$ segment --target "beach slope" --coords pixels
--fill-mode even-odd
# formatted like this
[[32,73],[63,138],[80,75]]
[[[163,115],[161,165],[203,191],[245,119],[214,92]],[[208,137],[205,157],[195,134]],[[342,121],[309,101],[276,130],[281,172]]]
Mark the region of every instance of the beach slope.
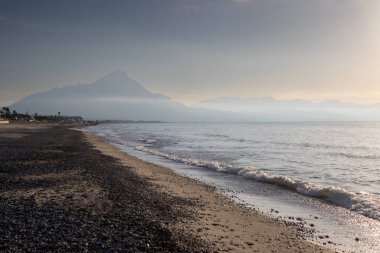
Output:
[[122,152],[91,133],[78,131],[59,126],[45,125],[8,125],[0,128],[0,216],[0,250],[9,252],[24,251],[54,252],[58,251],[173,252],[214,252],[218,251],[243,252],[328,252],[329,250],[308,242],[293,230],[274,220],[235,204],[220,194],[213,188],[197,181],[182,177],[165,168],[141,161]]

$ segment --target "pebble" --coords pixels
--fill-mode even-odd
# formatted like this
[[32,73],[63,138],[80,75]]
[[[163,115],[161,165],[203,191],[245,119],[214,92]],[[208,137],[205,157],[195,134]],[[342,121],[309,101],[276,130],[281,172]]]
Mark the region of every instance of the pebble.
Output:
[[[57,126],[43,129],[18,130],[28,135],[21,139],[13,139],[0,136],[0,182],[2,193],[13,192],[17,190],[27,191],[37,189],[35,196],[23,197],[14,196],[2,197],[0,201],[0,228],[8,228],[2,229],[0,251],[11,252],[109,252],[214,252],[212,247],[196,237],[176,230],[175,222],[191,217],[191,201],[179,198],[174,198],[154,189],[147,180],[138,176],[114,158],[103,155],[92,147],[84,138],[80,132]],[[44,194],[50,188],[56,202],[49,202]],[[97,186],[101,193],[95,195],[81,189],[91,189]],[[39,176],[44,175],[64,175],[53,180]],[[64,188],[67,180],[77,188]],[[83,205],[95,197],[97,202]],[[17,128],[11,128],[3,131],[18,131]],[[54,204],[61,200],[64,201],[62,206]],[[107,200],[111,203],[112,208],[107,208]],[[107,199],[103,198],[102,192],[106,193]],[[35,177],[42,178],[37,180],[29,179]]]

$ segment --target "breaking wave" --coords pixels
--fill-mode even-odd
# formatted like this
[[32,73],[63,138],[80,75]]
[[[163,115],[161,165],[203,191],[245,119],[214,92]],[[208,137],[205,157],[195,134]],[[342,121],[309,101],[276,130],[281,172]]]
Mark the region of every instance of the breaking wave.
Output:
[[236,167],[225,163],[214,161],[200,160],[183,157],[173,154],[163,152],[159,150],[142,146],[137,146],[136,150],[148,153],[174,161],[189,165],[205,168],[220,172],[234,174],[249,179],[260,182],[276,185],[306,196],[317,198],[359,213],[365,216],[375,219],[380,220],[380,203],[368,193],[358,193],[350,192],[342,188],[328,185],[317,184],[295,179],[285,176],[276,174],[266,171],[251,167]]

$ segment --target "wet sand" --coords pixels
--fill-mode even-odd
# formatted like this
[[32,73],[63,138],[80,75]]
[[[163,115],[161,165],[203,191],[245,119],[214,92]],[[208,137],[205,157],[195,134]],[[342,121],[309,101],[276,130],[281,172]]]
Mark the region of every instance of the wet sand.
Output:
[[220,194],[212,187],[198,181],[180,176],[168,169],[145,162],[125,154],[93,134],[57,126],[30,125],[0,127],[0,212],[0,251],[10,252],[29,251],[35,252],[80,251],[97,252],[101,251],[118,252],[329,252],[331,251],[309,242],[304,238],[305,231],[296,232],[293,228],[236,204]]
[[180,229],[188,229],[194,234],[212,244],[217,251],[246,252],[330,252],[330,250],[308,242],[303,236],[309,232],[306,228],[296,227],[300,230],[296,233],[293,226],[291,228],[280,222],[237,204],[216,191],[215,188],[193,179],[187,178],[176,174],[169,169],[149,163],[128,155],[115,147],[105,142],[102,138],[95,135],[94,133],[84,132],[88,140],[99,150],[104,154],[117,158],[124,165],[130,168],[138,175],[145,178],[154,185],[161,191],[167,194],[184,199],[192,203],[193,219],[189,219],[182,221],[177,224]]

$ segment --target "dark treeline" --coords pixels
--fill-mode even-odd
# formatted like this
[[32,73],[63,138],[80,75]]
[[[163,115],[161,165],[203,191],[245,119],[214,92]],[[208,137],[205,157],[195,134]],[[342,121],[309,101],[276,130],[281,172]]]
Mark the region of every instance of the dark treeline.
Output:
[[15,110],[11,111],[9,107],[2,107],[0,110],[0,118],[2,119],[11,121],[16,122],[39,122],[50,123],[54,122],[61,123],[71,123],[78,124],[87,123],[87,121],[84,121],[82,117],[78,116],[62,116],[60,112],[57,113],[57,115],[39,115],[36,113],[32,114],[26,113],[25,114],[19,113]]
[[17,112],[14,109],[11,113],[11,111],[9,107],[2,107],[0,110],[0,117],[4,119],[11,120],[22,120],[20,119],[26,120],[30,120],[31,118],[31,116],[27,114],[21,114]]

